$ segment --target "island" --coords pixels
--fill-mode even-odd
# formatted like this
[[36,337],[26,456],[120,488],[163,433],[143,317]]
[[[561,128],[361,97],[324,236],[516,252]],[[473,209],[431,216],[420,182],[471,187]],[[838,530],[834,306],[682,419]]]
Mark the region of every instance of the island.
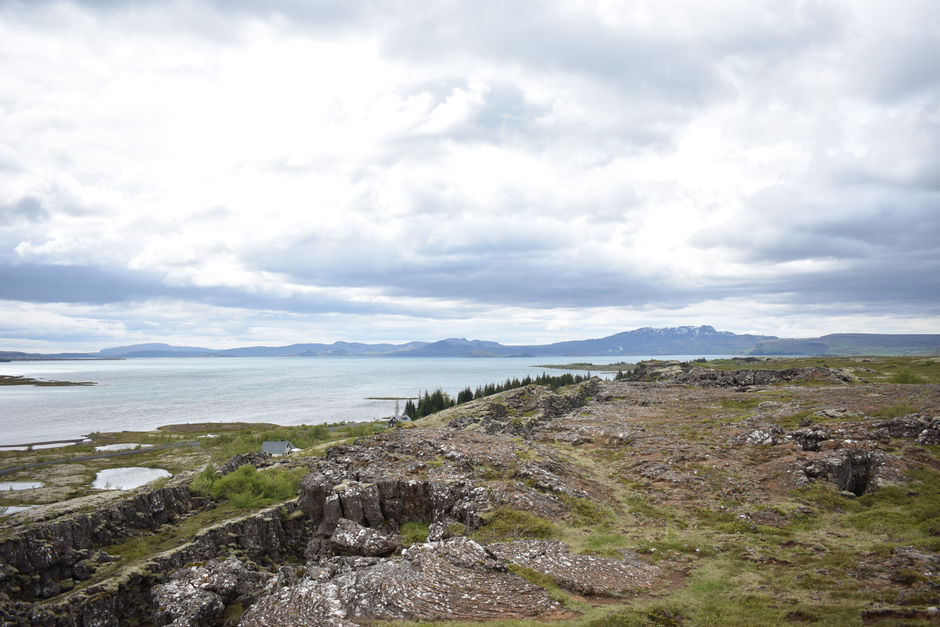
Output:
[[44,380],[21,376],[0,375],[0,386],[32,385],[33,386],[48,386],[52,387],[59,386],[92,386],[97,384],[94,382],[81,382],[54,380]]

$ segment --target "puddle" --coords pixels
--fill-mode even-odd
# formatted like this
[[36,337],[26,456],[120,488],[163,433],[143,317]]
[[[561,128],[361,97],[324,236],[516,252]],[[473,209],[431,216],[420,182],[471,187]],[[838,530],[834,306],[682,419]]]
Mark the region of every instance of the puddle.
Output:
[[152,445],[146,445],[135,443],[117,443],[119,444],[114,444],[98,446],[94,447],[96,451],[116,451],[137,449],[138,447],[142,449],[152,447]]
[[46,449],[61,448],[85,443],[89,441],[87,439],[80,442],[76,441],[60,442],[46,444],[24,445],[6,445],[0,446],[0,451],[14,451],[41,450]]
[[13,491],[33,489],[43,487],[43,482],[0,482],[0,491]]
[[34,506],[23,506],[12,505],[8,506],[0,506],[0,516],[4,516],[12,514],[32,508]]
[[141,467],[125,467],[102,470],[98,473],[91,487],[98,489],[127,490],[139,487],[160,478],[172,476],[170,472],[162,469]]

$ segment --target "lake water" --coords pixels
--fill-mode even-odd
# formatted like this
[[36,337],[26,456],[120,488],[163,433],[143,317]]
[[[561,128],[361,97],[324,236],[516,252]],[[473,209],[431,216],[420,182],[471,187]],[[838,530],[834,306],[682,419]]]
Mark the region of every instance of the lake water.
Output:
[[[395,400],[373,400],[368,397],[407,397],[439,388],[454,396],[461,389],[547,372],[558,375],[563,371],[540,368],[536,364],[637,362],[650,356],[604,356],[594,357],[480,358],[174,358],[98,361],[0,362],[0,374],[75,381],[93,381],[98,385],[60,387],[0,386],[0,446],[80,437],[95,431],[149,430],[168,424],[200,422],[269,422],[286,425],[368,420],[393,415]],[[700,356],[656,356],[660,359],[693,359]]]

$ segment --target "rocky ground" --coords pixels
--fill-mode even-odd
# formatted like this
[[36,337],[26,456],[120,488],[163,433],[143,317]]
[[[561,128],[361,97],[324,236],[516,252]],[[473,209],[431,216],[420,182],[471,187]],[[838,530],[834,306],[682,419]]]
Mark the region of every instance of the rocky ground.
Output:
[[[340,625],[507,621],[572,625],[689,624],[916,624],[937,621],[940,602],[940,385],[871,383],[865,374],[878,364],[831,368],[816,363],[777,369],[764,364],[739,369],[663,362],[641,364],[627,381],[592,380],[566,389],[530,386],[463,404],[412,424],[328,448],[323,455],[278,461],[258,455],[235,458],[215,472],[220,477],[248,463],[269,472],[300,473],[295,497],[259,508],[240,508],[197,489],[196,473],[182,473],[164,486],[51,509],[41,520],[10,517],[0,531],[0,617],[5,624]],[[921,369],[940,368],[938,361],[925,360]]]

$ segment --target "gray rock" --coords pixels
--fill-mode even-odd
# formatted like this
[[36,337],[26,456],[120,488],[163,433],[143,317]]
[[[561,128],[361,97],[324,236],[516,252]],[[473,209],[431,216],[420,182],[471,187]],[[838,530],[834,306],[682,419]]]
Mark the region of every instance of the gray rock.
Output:
[[[297,585],[277,591],[260,599],[246,611],[240,624],[245,626],[268,625],[311,624],[344,627],[375,620],[461,620],[470,622],[543,616],[560,611],[560,606],[548,597],[544,589],[508,572],[484,547],[466,538],[455,538],[444,542],[416,545],[403,551],[400,559],[334,558],[312,578],[306,578]],[[328,579],[324,579],[324,571],[335,573]]]
[[335,493],[330,493],[325,498],[322,505],[322,517],[316,532],[321,535],[327,536],[331,535],[342,515],[342,507],[340,503],[340,497]]
[[828,456],[804,463],[801,468],[803,475],[809,479],[818,479],[831,481],[842,491],[848,491],[857,496],[873,491],[880,481],[889,481],[896,478],[887,455],[880,451],[865,449],[850,449],[836,452]]
[[816,451],[820,450],[820,443],[831,438],[829,434],[819,429],[803,428],[789,433],[788,436],[805,451]]
[[334,487],[334,490],[339,496],[342,507],[343,517],[361,525],[365,520],[361,500],[362,484],[357,481],[345,481],[339,485]]
[[226,605],[236,600],[249,601],[262,592],[271,575],[250,569],[233,556],[223,561],[211,560],[204,565],[180,569],[171,574],[168,582],[153,587],[152,591],[155,607],[153,619],[157,625],[190,626],[196,627],[216,623],[223,615]]
[[550,577],[561,587],[582,594],[596,594],[611,595],[642,588],[651,588],[659,581],[662,574],[660,568],[628,555],[620,560],[571,553],[566,545],[560,542],[535,540],[518,540],[509,543],[488,545],[488,550],[501,559],[541,573]]
[[385,534],[375,529],[364,527],[351,520],[343,518],[338,521],[334,531],[330,538],[330,544],[333,551],[338,555],[355,555],[371,557],[386,556],[392,554],[398,545],[401,538]]

